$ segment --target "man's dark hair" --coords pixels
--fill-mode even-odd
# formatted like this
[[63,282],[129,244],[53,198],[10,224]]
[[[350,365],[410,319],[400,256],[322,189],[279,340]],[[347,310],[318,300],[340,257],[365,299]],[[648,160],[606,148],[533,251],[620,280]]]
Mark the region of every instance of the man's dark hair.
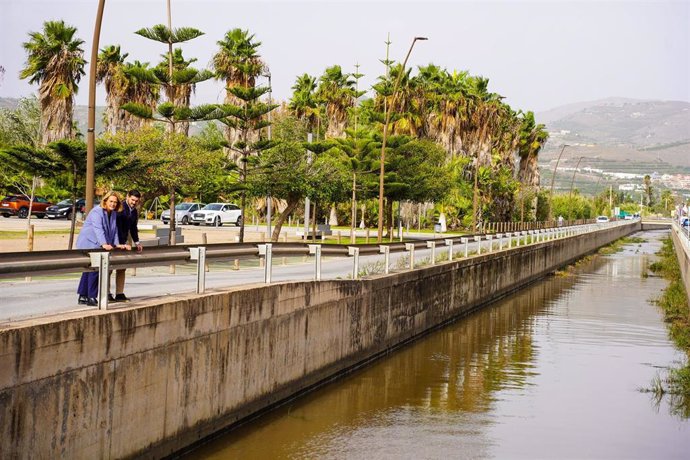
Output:
[[134,189],[132,191],[131,189],[128,193],[129,196],[133,196],[139,198],[141,198],[141,194],[138,190]]

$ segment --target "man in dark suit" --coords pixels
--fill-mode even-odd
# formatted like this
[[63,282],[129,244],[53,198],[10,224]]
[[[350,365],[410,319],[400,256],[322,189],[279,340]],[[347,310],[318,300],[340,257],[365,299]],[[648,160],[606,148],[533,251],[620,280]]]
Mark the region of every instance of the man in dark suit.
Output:
[[[122,211],[117,214],[117,225],[119,241],[124,242],[131,242],[136,248],[137,252],[142,252],[143,249],[139,241],[138,228],[138,211],[136,207],[139,203],[141,199],[141,193],[137,190],[130,190],[127,195],[124,201]],[[116,270],[116,293],[114,299],[115,302],[125,302],[129,301],[124,292],[126,269]]]

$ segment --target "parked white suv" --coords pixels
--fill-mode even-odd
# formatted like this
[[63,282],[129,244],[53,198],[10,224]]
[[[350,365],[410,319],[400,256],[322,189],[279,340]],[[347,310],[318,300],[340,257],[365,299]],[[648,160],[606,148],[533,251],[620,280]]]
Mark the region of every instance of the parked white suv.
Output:
[[241,209],[236,204],[222,203],[210,203],[200,210],[193,213],[190,222],[194,225],[201,225],[199,224],[212,225],[218,227],[224,224],[233,224],[240,227],[242,220]]
[[[200,203],[185,202],[175,205],[175,220],[179,223],[185,225],[189,223],[194,212],[198,211],[204,207],[204,204]],[[161,217],[162,222],[167,225],[170,219],[170,211],[171,210],[167,209],[162,212]]]

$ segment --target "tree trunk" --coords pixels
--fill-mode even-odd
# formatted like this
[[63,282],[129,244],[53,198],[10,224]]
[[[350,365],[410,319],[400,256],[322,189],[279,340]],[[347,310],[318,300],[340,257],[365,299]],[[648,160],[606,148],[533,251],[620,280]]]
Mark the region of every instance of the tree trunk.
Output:
[[387,228],[388,236],[392,235],[393,223],[393,200],[389,198],[386,198],[385,209],[385,215],[387,223],[386,228]]
[[292,199],[288,198],[288,204],[286,208],[278,217],[275,224],[271,237],[271,242],[277,242],[283,225],[288,218],[294,211],[297,207],[300,201],[299,196]]
[[76,218],[77,184],[77,166],[75,162],[73,165],[73,173],[72,196],[72,207],[71,218],[70,231],[68,243],[68,248],[70,251],[73,247],[73,243],[74,239]]
[[317,219],[317,204],[314,200],[313,207],[312,230],[312,241],[316,243],[316,239]]
[[[169,234],[169,240],[168,244],[171,246],[174,246],[176,242],[175,233],[176,229],[175,212],[175,189],[172,185],[169,190],[170,196],[170,211]],[[119,243],[124,244],[123,241]]]
[[356,200],[356,175],[357,174],[353,173],[352,192],[352,198],[351,221],[351,226],[350,224],[351,230],[350,241],[353,245],[356,241],[355,232],[357,207]]

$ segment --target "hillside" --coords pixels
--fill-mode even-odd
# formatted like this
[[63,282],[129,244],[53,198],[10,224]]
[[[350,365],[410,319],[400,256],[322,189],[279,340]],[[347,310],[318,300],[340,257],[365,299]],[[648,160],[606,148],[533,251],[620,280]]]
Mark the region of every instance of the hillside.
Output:
[[[81,105],[76,105],[74,112],[74,119],[77,123],[78,128],[81,133],[85,134],[87,130],[87,113],[88,109],[87,106]],[[12,109],[16,108],[19,101],[19,99],[13,98],[8,98],[0,97],[0,108]],[[103,122],[102,122],[104,110],[106,108],[97,106],[96,109],[96,122],[95,126],[97,134],[98,133],[102,132],[103,128]]]
[[598,101],[586,102],[559,107],[536,115],[538,122],[545,123],[550,134],[549,140],[540,157],[541,180],[542,186],[550,187],[557,156],[564,144],[568,144],[560,162],[554,185],[554,190],[567,191],[572,187],[587,193],[601,193],[603,189],[617,190],[622,185],[638,187],[642,181],[641,177],[648,174],[659,181],[659,185],[686,193],[680,181],[676,179],[662,181],[662,175],[676,176],[690,173],[690,103],[677,101],[647,101],[618,98],[611,98]]
[[678,101],[645,101],[616,98],[560,107],[536,116],[538,121],[546,124],[551,137],[544,152],[544,159],[548,159],[559,151],[559,146],[569,144],[568,151],[577,150],[580,155],[595,156],[613,161],[631,161],[668,163],[673,166],[690,167],[690,103]]

